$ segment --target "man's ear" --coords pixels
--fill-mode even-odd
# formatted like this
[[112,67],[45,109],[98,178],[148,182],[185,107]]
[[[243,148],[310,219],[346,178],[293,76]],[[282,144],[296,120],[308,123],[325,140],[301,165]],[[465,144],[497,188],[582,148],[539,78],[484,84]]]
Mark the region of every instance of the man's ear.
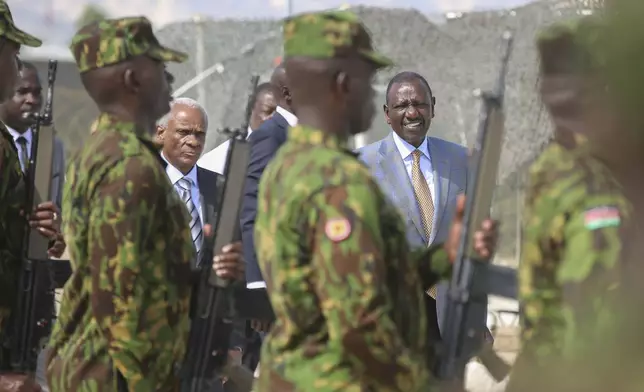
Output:
[[337,102],[341,101],[341,100],[346,102],[350,93],[350,78],[348,74],[344,71],[340,71],[335,74],[333,81],[333,93]]
[[383,104],[383,110],[386,122],[387,122],[387,124],[391,125],[391,121],[389,116],[388,113],[389,109],[387,104]]
[[289,88],[285,86],[281,86],[281,93],[285,101],[290,104],[292,100],[292,97]]
[[164,139],[165,131],[165,127],[161,126],[162,125],[157,125],[155,139],[156,137],[157,142],[162,143],[163,143]]
[[138,76],[134,69],[129,68],[124,71],[123,77],[123,81],[125,88],[129,91],[133,93],[137,93],[140,91],[141,85],[140,81],[138,80]]
[[435,112],[436,98],[432,96],[431,101],[432,117],[433,119],[435,115]]

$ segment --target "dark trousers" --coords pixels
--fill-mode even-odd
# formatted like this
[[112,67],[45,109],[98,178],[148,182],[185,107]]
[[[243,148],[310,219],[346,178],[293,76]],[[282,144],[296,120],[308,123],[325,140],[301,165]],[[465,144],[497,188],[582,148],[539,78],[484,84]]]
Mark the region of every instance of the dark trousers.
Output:
[[255,371],[260,361],[260,355],[262,342],[265,335],[265,333],[259,333],[255,331],[248,327],[247,336],[247,340],[246,349],[243,356],[242,361],[243,365],[253,371]]

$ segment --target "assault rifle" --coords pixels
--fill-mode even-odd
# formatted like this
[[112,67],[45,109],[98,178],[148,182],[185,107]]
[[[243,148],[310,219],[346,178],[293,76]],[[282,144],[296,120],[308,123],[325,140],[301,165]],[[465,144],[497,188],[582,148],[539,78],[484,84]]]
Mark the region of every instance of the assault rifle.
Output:
[[[48,259],[49,240],[45,238],[35,229],[26,229],[23,244],[23,259],[21,267],[17,302],[11,318],[10,365],[13,371],[24,373],[33,373],[36,369],[38,355],[51,331],[52,321],[55,317],[55,289],[62,287],[72,271],[68,261]],[[34,121],[29,165],[26,171],[27,201],[26,205],[32,212],[40,203],[51,200],[50,189],[52,174],[53,153],[55,133],[53,127],[53,100],[57,66],[57,60],[50,60],[48,66],[48,86],[45,105],[43,113],[26,113],[23,117]]]
[[[488,295],[515,298],[517,289],[516,273],[514,269],[488,264],[486,260],[480,260],[473,250],[473,240],[474,234],[488,216],[491,206],[503,141],[504,127],[503,103],[508,65],[513,43],[513,37],[508,31],[503,34],[504,48],[499,78],[493,92],[478,93],[483,102],[479,121],[476,144],[471,154],[469,171],[472,181],[467,188],[474,190],[467,196],[463,225],[458,254],[449,286],[445,322],[443,326],[443,340],[438,349],[437,376],[443,381],[446,391],[463,390],[465,367],[468,361],[478,354],[486,366],[485,359],[490,359],[490,350],[483,350],[485,357],[481,354],[484,332],[480,323],[480,315],[486,313],[486,300]],[[495,361],[494,366],[504,365]]]
[[224,176],[225,180],[220,199],[214,238],[205,239],[203,248],[212,252],[204,260],[200,272],[200,279],[195,291],[196,299],[190,334],[188,350],[184,363],[183,376],[193,380],[191,391],[198,392],[205,389],[200,380],[209,380],[217,376],[226,376],[234,386],[236,391],[247,392],[251,390],[254,379],[252,372],[241,366],[230,366],[228,359],[229,343],[238,304],[235,293],[237,289],[235,283],[219,278],[212,269],[212,256],[220,252],[224,246],[241,240],[240,220],[239,216],[250,152],[250,146],[246,138],[259,77],[254,75],[251,79],[252,88],[248,98],[244,120],[240,128],[222,130],[231,137],[227,155]]

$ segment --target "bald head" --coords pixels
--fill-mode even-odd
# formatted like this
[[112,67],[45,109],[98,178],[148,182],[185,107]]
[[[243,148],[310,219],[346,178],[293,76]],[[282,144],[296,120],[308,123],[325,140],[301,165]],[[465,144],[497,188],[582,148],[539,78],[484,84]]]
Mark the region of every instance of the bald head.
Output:
[[284,67],[283,64],[279,64],[274,70],[271,76],[270,83],[278,88],[282,87],[282,86],[286,85],[286,72]]
[[286,70],[283,63],[275,68],[272,74],[270,79],[270,83],[276,88],[278,93],[277,100],[277,105],[293,113],[293,110],[291,104],[291,96]]

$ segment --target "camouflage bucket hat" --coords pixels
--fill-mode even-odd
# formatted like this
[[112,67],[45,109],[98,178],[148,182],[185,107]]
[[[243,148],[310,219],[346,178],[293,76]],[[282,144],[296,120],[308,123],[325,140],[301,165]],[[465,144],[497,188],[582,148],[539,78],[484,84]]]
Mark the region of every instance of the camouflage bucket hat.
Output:
[[390,66],[394,64],[392,60],[374,50],[372,46],[371,38],[366,28],[356,15],[352,12],[340,10],[301,14],[287,19],[284,24],[284,57],[307,57],[322,59],[346,57],[356,53],[380,68]]
[[599,70],[605,66],[605,56],[602,56],[602,41],[604,24],[601,18],[593,15],[553,24],[546,28],[538,35],[537,44],[541,65],[541,70],[544,75],[557,74],[581,74]]
[[41,40],[17,28],[13,20],[11,12],[8,5],[4,0],[0,0],[0,36],[4,37],[9,40],[19,44],[31,47],[39,47],[43,44]]
[[118,19],[110,19],[90,24],[80,29],[73,38],[70,48],[81,73],[94,69],[114,65],[140,55],[145,55],[163,62],[183,62],[188,58],[188,54],[161,46],[153,32],[151,23],[146,17],[129,17]]

